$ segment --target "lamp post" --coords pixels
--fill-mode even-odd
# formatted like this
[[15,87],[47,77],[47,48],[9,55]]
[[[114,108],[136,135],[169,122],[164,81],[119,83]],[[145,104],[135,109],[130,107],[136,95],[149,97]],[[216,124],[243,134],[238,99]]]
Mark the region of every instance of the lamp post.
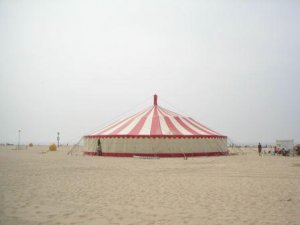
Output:
[[59,134],[60,136],[60,132],[57,132],[57,146],[59,149],[59,143],[60,139]]
[[18,132],[18,150],[20,150],[20,146],[21,134],[21,129],[19,129]]

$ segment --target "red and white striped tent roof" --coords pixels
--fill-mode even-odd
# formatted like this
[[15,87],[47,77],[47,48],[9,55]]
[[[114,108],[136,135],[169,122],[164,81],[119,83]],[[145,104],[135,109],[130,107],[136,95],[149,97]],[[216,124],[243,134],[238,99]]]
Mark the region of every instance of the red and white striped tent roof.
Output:
[[182,137],[199,138],[203,137],[214,138],[226,138],[226,137],[212,130],[189,117],[186,117],[166,109],[162,107],[157,104],[157,95],[154,95],[154,105],[132,116],[122,119],[103,128],[93,133],[84,137],[96,138],[105,137]]

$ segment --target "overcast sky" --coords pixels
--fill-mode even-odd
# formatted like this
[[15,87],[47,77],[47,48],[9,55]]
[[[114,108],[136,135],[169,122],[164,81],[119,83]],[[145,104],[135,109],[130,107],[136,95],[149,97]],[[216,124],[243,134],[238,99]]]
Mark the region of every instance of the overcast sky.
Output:
[[152,95],[159,94],[158,103],[164,107],[193,118],[222,134],[226,135],[236,143],[274,143],[276,139],[293,139],[300,143],[300,1],[295,0],[269,1],[260,0],[244,1],[159,0],[113,1],[89,0],[75,1],[56,0],[42,1],[0,0],[0,143],[17,143],[18,129],[22,129],[21,142],[26,144],[30,142],[48,144],[56,141],[56,133],[60,130],[62,143],[76,142],[82,135],[87,134],[123,115],[137,112],[152,104]]

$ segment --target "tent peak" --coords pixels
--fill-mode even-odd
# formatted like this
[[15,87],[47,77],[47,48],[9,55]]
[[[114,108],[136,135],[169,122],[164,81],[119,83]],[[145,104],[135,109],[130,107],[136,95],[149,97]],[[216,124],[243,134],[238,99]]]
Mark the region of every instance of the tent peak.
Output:
[[158,105],[157,104],[157,101],[158,97],[155,93],[154,98],[154,106]]

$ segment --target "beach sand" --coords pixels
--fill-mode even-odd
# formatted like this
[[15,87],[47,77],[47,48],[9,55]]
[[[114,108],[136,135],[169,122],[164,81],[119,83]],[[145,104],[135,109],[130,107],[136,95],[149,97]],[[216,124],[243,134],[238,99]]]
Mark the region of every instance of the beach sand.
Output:
[[155,159],[117,158],[81,156],[67,156],[68,148],[53,152],[44,153],[47,147],[35,147],[24,150],[13,150],[0,146],[0,225],[27,224],[83,224],[148,225],[155,224],[170,225],[178,224],[183,225],[216,224],[276,224],[280,225],[289,224],[300,224],[300,157],[265,156],[259,158],[255,149],[237,151],[237,155],[230,156],[189,158],[185,161],[183,158]]

